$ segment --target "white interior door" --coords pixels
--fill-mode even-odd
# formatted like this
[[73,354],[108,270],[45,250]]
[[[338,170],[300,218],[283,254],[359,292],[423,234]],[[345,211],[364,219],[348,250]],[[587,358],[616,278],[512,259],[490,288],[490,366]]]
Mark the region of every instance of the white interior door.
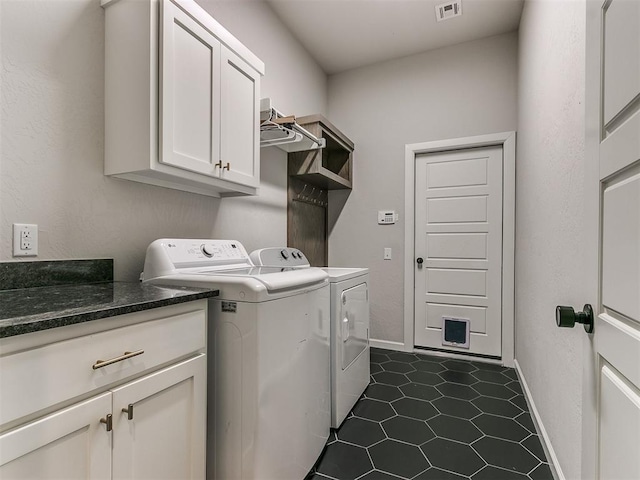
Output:
[[161,162],[173,166],[203,174],[218,177],[220,166],[216,166],[220,156],[219,135],[220,107],[219,103],[220,67],[220,44],[216,38],[193,19],[169,0],[163,0],[162,5],[161,106]]
[[[501,357],[502,297],[502,244],[503,154],[501,145],[416,156],[415,168],[415,254],[417,261],[415,265],[415,346],[424,347]],[[469,345],[464,347],[443,342],[443,323],[445,318],[468,319],[470,331]]]
[[[587,158],[593,170],[591,187],[594,199],[592,213],[594,255],[596,240],[598,245],[591,277],[597,277],[598,301],[595,306],[595,329],[590,342],[586,342],[583,408],[584,435],[583,440],[583,478],[620,480],[640,478],[640,3],[636,0],[590,0],[587,5]],[[597,257],[600,266],[594,265]]]

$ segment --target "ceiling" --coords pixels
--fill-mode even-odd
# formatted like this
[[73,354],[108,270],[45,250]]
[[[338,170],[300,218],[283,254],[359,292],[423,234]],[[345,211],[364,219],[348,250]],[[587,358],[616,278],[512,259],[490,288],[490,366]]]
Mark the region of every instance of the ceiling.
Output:
[[332,74],[358,67],[498,34],[514,31],[518,28],[524,0],[462,0],[462,15],[440,22],[436,21],[435,6],[450,0],[267,0],[276,14],[328,74]]

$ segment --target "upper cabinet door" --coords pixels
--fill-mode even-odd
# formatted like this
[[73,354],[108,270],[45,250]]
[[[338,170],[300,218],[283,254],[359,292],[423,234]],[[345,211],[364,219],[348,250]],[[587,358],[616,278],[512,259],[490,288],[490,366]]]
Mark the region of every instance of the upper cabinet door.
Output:
[[259,108],[260,75],[244,61],[228,49],[223,46],[221,54],[221,157],[223,164],[220,178],[245,185],[258,187],[259,181]]
[[218,177],[221,164],[216,165],[220,157],[219,127],[220,109],[219,96],[220,74],[220,42],[192,18],[170,1],[166,0],[162,2],[162,14],[160,94],[161,101],[160,116],[160,138],[161,152],[160,159],[162,163],[210,176]]

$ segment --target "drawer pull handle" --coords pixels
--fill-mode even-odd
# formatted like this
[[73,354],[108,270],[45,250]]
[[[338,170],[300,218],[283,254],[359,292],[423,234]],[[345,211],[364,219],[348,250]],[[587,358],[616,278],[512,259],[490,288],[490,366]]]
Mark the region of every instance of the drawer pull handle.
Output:
[[133,418],[133,404],[128,404],[127,408],[122,408],[122,412],[125,413],[127,413],[127,418],[128,420],[132,420]]
[[100,419],[100,423],[102,423],[106,425],[106,431],[112,431],[113,426],[112,421],[112,414],[108,414],[107,413],[106,418],[102,418]]
[[126,360],[144,353],[144,349],[131,352],[126,352],[122,355],[109,360],[97,360],[95,364],[91,367],[95,370],[121,361]]

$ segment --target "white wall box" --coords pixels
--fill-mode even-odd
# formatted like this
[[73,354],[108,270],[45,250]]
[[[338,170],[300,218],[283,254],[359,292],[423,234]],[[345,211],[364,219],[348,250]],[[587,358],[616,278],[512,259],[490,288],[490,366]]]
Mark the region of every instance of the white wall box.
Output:
[[259,119],[260,79],[264,72],[264,64],[193,0],[102,0],[105,11],[105,174],[135,181],[217,197],[256,194],[259,183]]
[[[0,478],[84,478],[101,479],[170,478],[201,479],[205,477],[206,421],[206,300],[202,300],[45,331],[2,339],[0,343],[0,390],[4,393],[0,408]],[[117,357],[128,351],[145,352],[95,369],[96,362]]]

